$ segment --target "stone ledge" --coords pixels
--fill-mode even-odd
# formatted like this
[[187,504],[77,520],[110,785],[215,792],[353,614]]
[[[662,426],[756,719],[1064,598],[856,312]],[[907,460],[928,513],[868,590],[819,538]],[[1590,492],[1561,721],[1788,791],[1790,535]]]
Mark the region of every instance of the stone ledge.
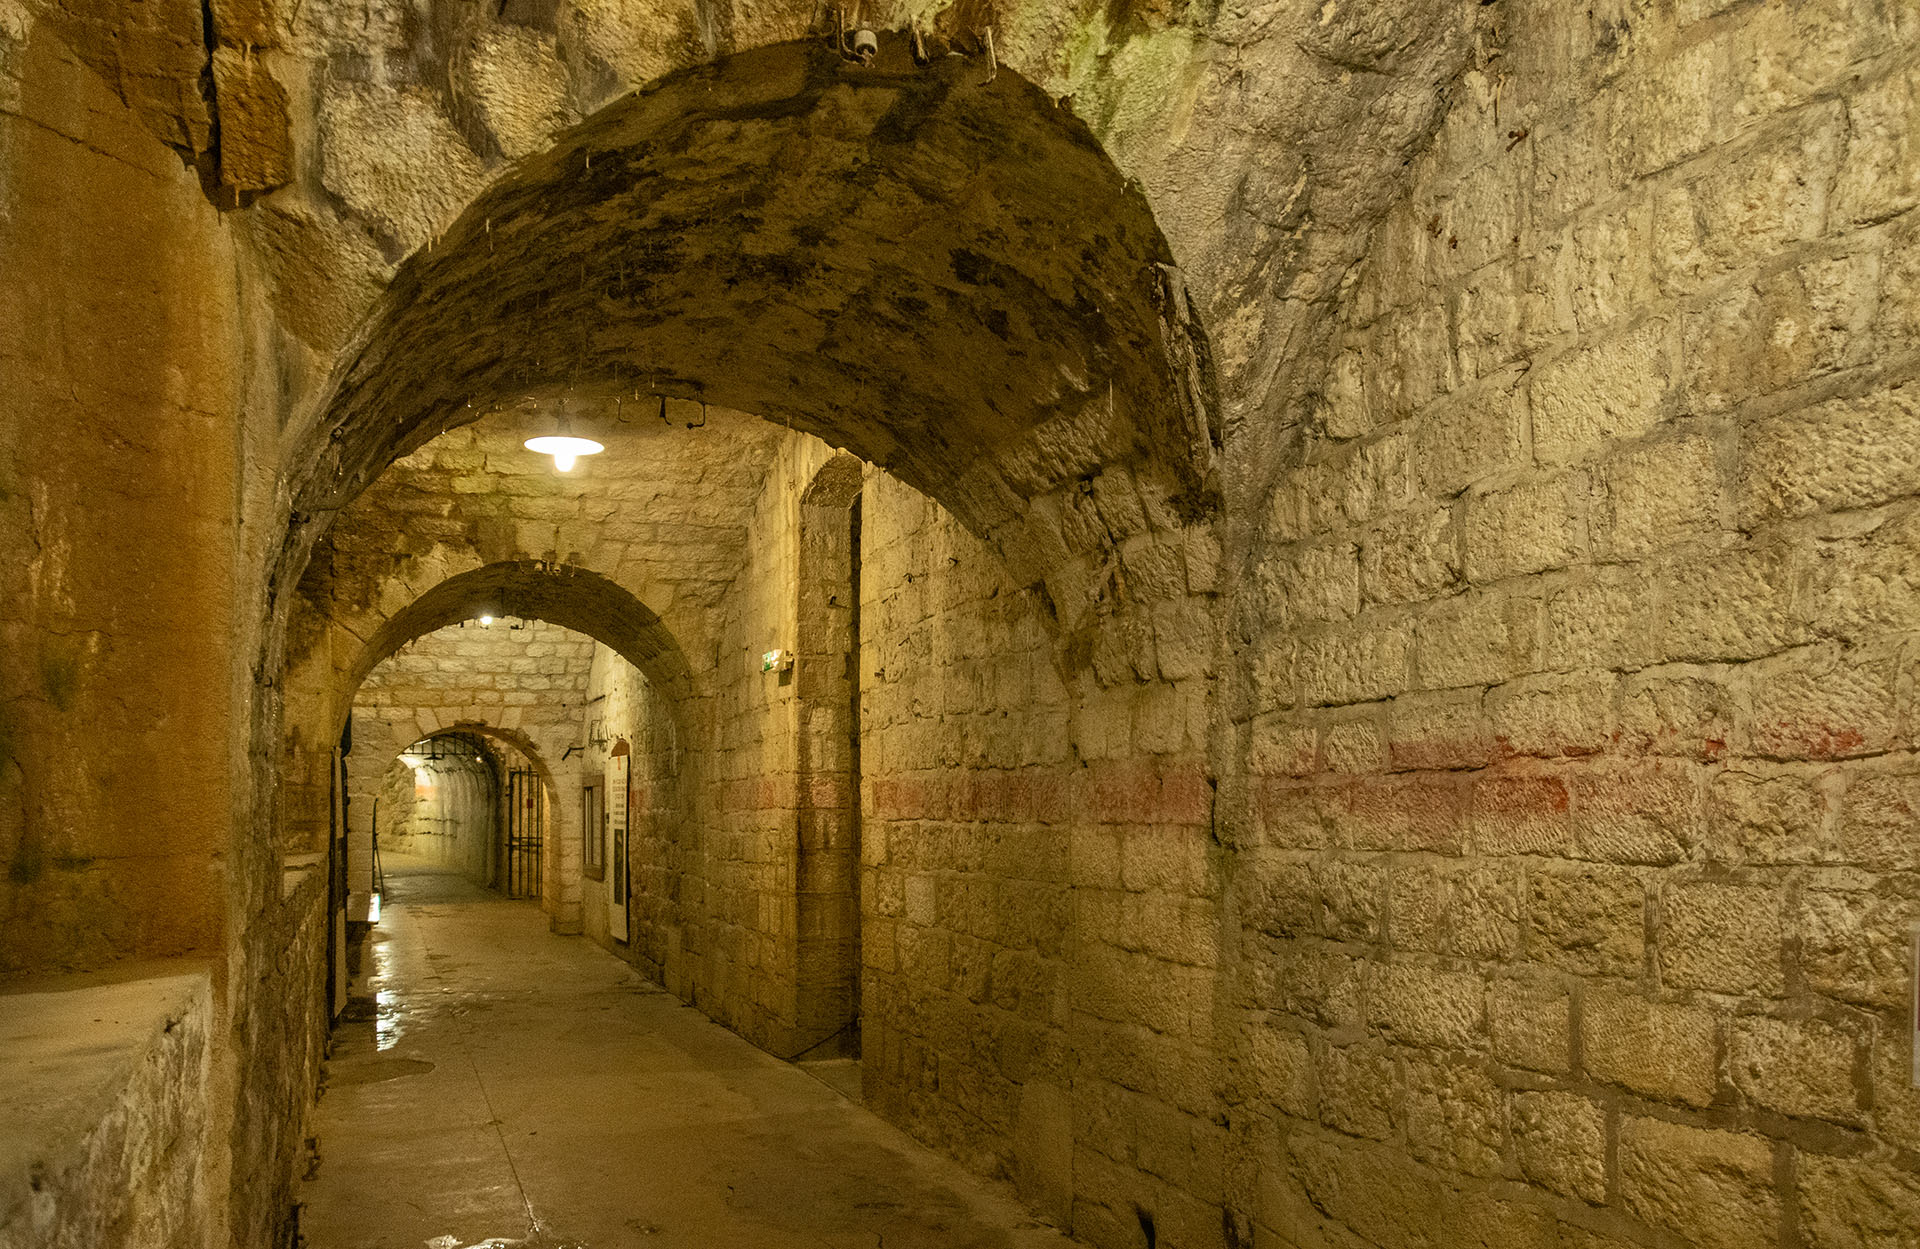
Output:
[[205,1133],[211,988],[210,970],[201,960],[171,960],[124,966],[105,972],[42,978],[9,985],[0,1000],[0,1125],[0,1249],[90,1244],[189,1245],[205,1238],[207,1206],[201,1167]]

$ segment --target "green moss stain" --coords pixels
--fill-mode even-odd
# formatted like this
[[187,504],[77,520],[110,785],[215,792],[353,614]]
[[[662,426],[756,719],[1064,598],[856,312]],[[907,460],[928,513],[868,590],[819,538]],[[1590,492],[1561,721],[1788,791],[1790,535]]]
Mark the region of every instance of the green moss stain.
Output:
[[1210,44],[1191,29],[1176,25],[1153,27],[1129,17],[1116,26],[1108,9],[1096,12],[1068,38],[1065,49],[1066,69],[1062,90],[1073,97],[1075,111],[1091,127],[1124,170],[1132,162],[1127,158],[1151,145],[1176,144],[1183,140],[1208,65]]

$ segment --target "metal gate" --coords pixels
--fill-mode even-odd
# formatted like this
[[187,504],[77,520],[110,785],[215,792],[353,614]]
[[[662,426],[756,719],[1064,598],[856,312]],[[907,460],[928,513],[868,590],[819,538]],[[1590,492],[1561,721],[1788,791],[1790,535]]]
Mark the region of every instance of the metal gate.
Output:
[[541,895],[542,851],[546,805],[543,782],[537,773],[529,769],[516,769],[508,772],[505,850],[506,895],[513,898],[537,898]]

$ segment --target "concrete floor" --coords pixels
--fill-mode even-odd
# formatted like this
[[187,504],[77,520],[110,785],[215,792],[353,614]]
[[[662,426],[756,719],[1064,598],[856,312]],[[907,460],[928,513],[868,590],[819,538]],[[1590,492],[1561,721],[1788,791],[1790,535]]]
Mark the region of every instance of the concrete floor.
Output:
[[[880,1121],[820,1078],[769,1056],[642,980],[628,966],[582,938],[552,936],[535,905],[502,900],[447,871],[388,873],[388,906],[373,939],[364,987],[378,996],[377,1018],[340,1027],[317,1117],[320,1163],[300,1193],[309,1249],[454,1249],[479,1245],[595,1249],[740,1246],[744,1249],[941,1249],[1064,1246],[1070,1241],[1021,1210],[1009,1192],[983,1182]],[[849,1071],[820,1072],[846,1086]]]

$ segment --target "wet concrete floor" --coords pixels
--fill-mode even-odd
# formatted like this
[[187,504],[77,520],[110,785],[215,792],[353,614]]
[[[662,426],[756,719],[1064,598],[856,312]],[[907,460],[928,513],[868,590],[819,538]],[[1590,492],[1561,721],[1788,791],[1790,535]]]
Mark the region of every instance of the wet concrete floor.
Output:
[[[1009,1191],[978,1179],[877,1119],[824,1080],[769,1056],[638,977],[630,967],[583,938],[553,936],[535,905],[504,900],[446,871],[389,872],[387,906],[370,946],[363,989],[376,996],[375,1018],[340,1025],[316,1117],[319,1163],[300,1191],[308,1249],[464,1249],[525,1244],[530,1249],[707,1249],[843,1249],[1040,1249],[1070,1242],[1020,1209]],[[840,1087],[856,1088],[846,1071],[821,1072]]]

